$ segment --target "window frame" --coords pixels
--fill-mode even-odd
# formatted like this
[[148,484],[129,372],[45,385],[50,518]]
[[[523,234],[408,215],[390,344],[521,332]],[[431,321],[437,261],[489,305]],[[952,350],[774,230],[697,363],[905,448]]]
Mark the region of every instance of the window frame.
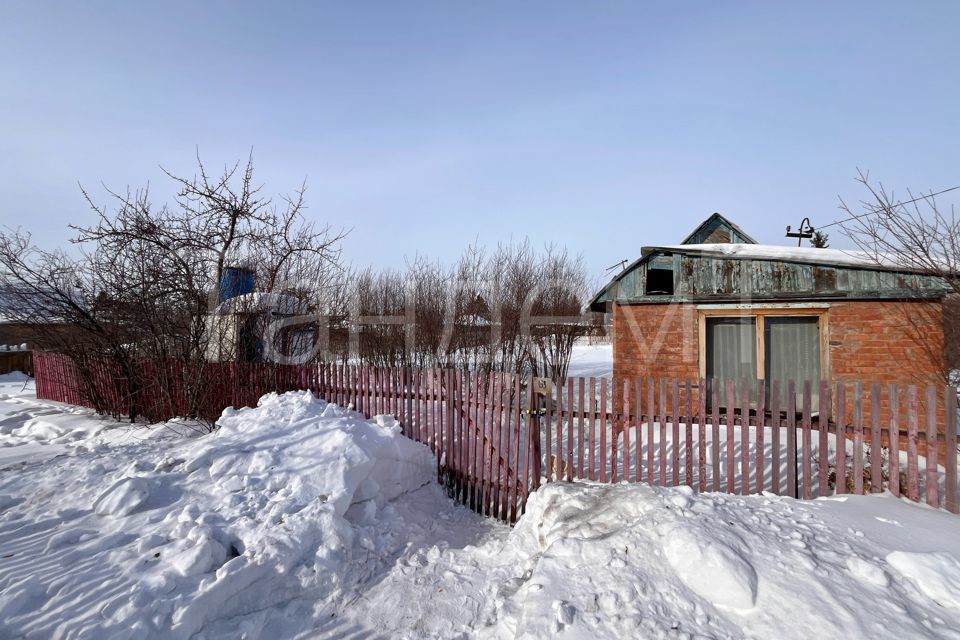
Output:
[[830,367],[829,354],[829,324],[828,307],[762,307],[746,306],[735,308],[698,308],[698,367],[700,379],[706,379],[707,366],[706,359],[706,330],[708,318],[725,317],[733,317],[754,318],[756,330],[756,378],[763,381],[766,376],[765,329],[765,316],[817,317],[819,336],[820,362],[820,380],[829,380]]

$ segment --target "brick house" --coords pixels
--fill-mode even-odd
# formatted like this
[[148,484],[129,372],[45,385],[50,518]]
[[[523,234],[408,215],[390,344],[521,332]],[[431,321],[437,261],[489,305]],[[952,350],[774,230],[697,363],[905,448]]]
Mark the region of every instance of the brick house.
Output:
[[590,310],[612,314],[615,389],[624,378],[647,376],[687,379],[759,379],[772,380],[803,382],[823,380],[910,384],[945,383],[946,371],[942,306],[950,287],[942,277],[895,265],[881,264],[860,253],[836,250],[761,245],[720,214],[713,214],[679,245],[642,247],[641,257],[624,269],[589,302]]

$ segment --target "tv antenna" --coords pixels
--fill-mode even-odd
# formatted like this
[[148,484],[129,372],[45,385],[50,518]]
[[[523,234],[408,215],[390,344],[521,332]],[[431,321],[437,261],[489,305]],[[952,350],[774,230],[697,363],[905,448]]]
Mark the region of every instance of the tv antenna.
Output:
[[792,227],[789,224],[786,228],[786,232],[785,237],[794,238],[798,238],[798,247],[800,247],[803,239],[809,239],[813,237],[815,229],[812,226],[810,222],[809,217],[805,217],[800,223],[799,228],[795,233],[791,231]]
[[623,270],[628,262],[628,259],[624,259],[609,267],[604,271],[608,272],[608,273],[616,269]]

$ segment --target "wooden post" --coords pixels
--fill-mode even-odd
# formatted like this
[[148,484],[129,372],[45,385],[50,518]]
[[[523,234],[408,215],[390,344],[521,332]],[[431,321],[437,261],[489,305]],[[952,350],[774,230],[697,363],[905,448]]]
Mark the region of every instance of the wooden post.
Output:
[[908,497],[914,501],[919,501],[919,480],[918,457],[918,432],[919,424],[917,390],[916,385],[909,385],[907,389],[907,414],[908,426],[907,449],[907,471]]
[[[926,479],[925,484],[927,505],[933,507],[939,507],[938,464],[937,411],[937,388],[933,385],[928,385],[926,389],[925,413],[926,419],[925,439],[926,443]],[[956,449],[948,453],[956,458]]]
[[573,479],[574,455],[573,451],[574,439],[574,413],[575,409],[574,394],[574,386],[573,379],[568,377],[567,384],[568,421],[566,469],[566,480],[571,483]]
[[899,497],[901,493],[899,456],[900,448],[899,405],[899,390],[897,384],[890,384],[888,389],[889,409],[888,447],[889,469],[889,489],[893,495]]
[[837,494],[847,493],[846,476],[846,388],[845,383],[837,382],[837,394],[836,447],[835,484],[835,490]]
[[736,458],[734,432],[735,430],[735,384],[733,380],[726,380],[726,398],[727,402],[726,411],[727,420],[725,437],[726,443],[726,451],[727,493],[735,493]]
[[830,410],[831,406],[830,397],[830,386],[828,382],[822,380],[819,385],[818,402],[818,423],[819,427],[818,434],[818,497],[829,495],[828,479],[829,445],[828,435]]
[[586,408],[585,402],[585,382],[584,378],[580,377],[578,383],[578,406],[577,410],[578,420],[577,449],[577,477],[582,480],[585,476],[584,471],[584,440],[585,424],[584,424]]
[[672,477],[671,475],[672,486],[679,486],[680,482],[680,452],[681,448],[680,439],[680,425],[679,421],[681,408],[679,379],[674,378],[672,384],[671,413],[672,459]]
[[758,380],[757,387],[757,407],[755,449],[756,481],[755,490],[758,494],[764,492],[765,482],[765,443],[766,415],[766,385],[764,380]]
[[659,417],[659,454],[660,458],[659,465],[659,482],[661,486],[667,486],[667,451],[666,447],[667,437],[667,429],[666,425],[667,417],[667,380],[660,377],[659,394],[659,405],[657,414]]
[[787,487],[788,495],[794,498],[798,498],[797,467],[797,444],[796,421],[796,389],[794,380],[788,380],[787,407]]
[[746,379],[741,382],[741,396],[740,400],[741,410],[741,427],[740,431],[741,439],[741,495],[748,495],[750,492],[750,453],[749,449],[750,445],[750,382]]
[[854,491],[857,495],[863,494],[864,490],[863,483],[864,450],[863,421],[863,408],[862,383],[858,381],[854,383],[854,450],[853,455]]
[[880,396],[881,390],[880,384],[874,383],[871,387],[871,442],[870,453],[871,475],[871,493],[877,493],[882,492],[883,488],[882,483],[882,441],[880,411],[881,404],[881,400]]
[[[637,483],[642,482],[643,478],[642,472],[643,462],[643,443],[644,439],[643,422],[642,381],[640,377],[634,379],[634,398],[636,454],[635,457],[635,474],[634,479]],[[647,444],[648,451],[651,445],[648,439]]]
[[655,395],[655,381],[653,377],[649,377],[647,381],[647,410],[648,414],[647,427],[647,482],[652,486],[655,482],[655,426],[656,418]]
[[600,378],[600,417],[599,450],[600,463],[599,472],[599,481],[603,483],[607,482],[607,465],[606,461],[607,429],[607,378]]
[[543,425],[544,429],[544,435],[543,468],[545,471],[545,477],[547,483],[552,481],[552,459],[553,454],[552,447],[552,434],[553,404],[552,400],[553,396],[553,392],[551,388],[545,396],[545,408]]
[[[522,481],[524,493],[527,489],[528,475],[525,469],[521,475],[520,470],[519,440],[521,425],[521,380],[519,374],[514,374],[513,381],[513,392],[511,396],[513,420],[507,436],[507,488],[508,494],[504,504],[504,518],[512,522],[516,520],[516,507]],[[531,439],[531,431],[528,425],[526,442]],[[530,457],[529,453],[524,456],[524,463],[529,464]]]
[[698,472],[699,488],[700,492],[705,492],[707,488],[706,468],[705,433],[706,417],[707,413],[706,408],[706,393],[707,395],[706,380],[700,377],[698,387]]
[[597,436],[596,432],[597,416],[596,417],[597,405],[596,392],[597,390],[595,377],[591,377],[589,381],[589,411],[590,411],[588,447],[588,472],[587,476],[590,481],[596,480],[596,471],[595,467],[596,461],[596,455],[595,450],[597,443]]
[[624,482],[630,481],[630,437],[629,433],[630,417],[630,386],[628,377],[623,379],[623,411],[622,428],[624,449],[623,460],[623,473],[622,478]]
[[692,419],[693,421],[692,396],[692,388],[691,381],[688,377],[685,381],[686,409],[684,422],[685,428],[684,448],[685,452],[685,460],[684,464],[685,472],[685,484],[692,488],[694,487],[693,470]]
[[719,492],[721,485],[720,441],[720,395],[718,381],[717,379],[711,379],[710,383],[711,391],[712,412],[713,418],[712,417],[711,467],[712,483],[714,492]]
[[611,400],[611,424],[610,455],[610,479],[611,483],[616,484],[619,478],[618,469],[618,444],[620,437],[620,417],[617,411],[615,393]]
[[945,467],[945,508],[952,513],[960,513],[960,504],[958,504],[958,488],[957,457],[955,453],[957,449],[957,434],[959,425],[957,419],[957,389],[948,385],[945,390],[945,412],[946,416],[945,433],[946,452]]
[[812,400],[812,386],[810,380],[804,380],[803,389],[802,439],[803,441],[802,468],[803,474],[802,480],[803,486],[803,499],[808,500],[812,498],[812,445],[811,422]]

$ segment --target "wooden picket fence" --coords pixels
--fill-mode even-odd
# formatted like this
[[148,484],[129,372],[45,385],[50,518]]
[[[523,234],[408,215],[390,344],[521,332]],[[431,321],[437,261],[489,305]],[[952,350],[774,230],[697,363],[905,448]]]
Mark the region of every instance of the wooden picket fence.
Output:
[[[381,368],[336,364],[290,366],[249,363],[205,363],[189,367],[181,363],[144,363],[143,370],[164,378],[154,390],[141,388],[136,394],[165,396],[135,400],[141,414],[155,421],[183,414],[183,407],[214,418],[227,406],[253,406],[262,393],[306,389],[328,401],[353,408],[368,418],[380,414],[395,415],[407,437],[429,446],[436,456],[438,477],[452,497],[486,515],[513,523],[524,511],[530,494],[546,481],[635,482],[743,494],[767,491],[807,499],[841,493],[889,492],[957,513],[957,390],[951,387],[923,387],[836,382],[771,384],[769,391],[764,381],[727,382],[645,378],[611,383],[606,378],[572,378],[540,395],[516,375],[443,369]],[[97,411],[122,416],[132,401],[125,381],[111,374],[105,363],[86,367],[86,376],[62,354],[38,353],[35,358],[38,397],[90,407],[90,385],[96,387]],[[197,379],[204,396],[187,398]]]

